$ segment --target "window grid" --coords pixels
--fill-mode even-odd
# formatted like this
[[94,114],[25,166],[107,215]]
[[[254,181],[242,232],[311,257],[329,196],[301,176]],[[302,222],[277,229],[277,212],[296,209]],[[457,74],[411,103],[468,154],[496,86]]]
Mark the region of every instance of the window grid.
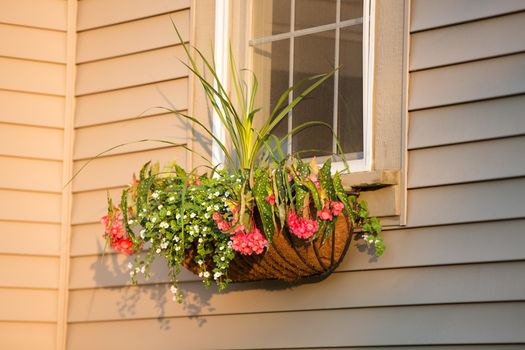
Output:
[[[253,47],[262,44],[286,39],[290,40],[288,85],[293,86],[295,46],[295,38],[313,34],[320,33],[331,30],[335,30],[335,49],[334,66],[339,68],[340,42],[340,31],[341,29],[355,25],[363,24],[364,21],[362,17],[341,21],[341,0],[336,0],[336,22],[295,31],[295,18],[296,0],[291,0],[290,23],[290,28],[288,32],[253,39],[249,41],[249,45]],[[334,94],[333,109],[332,128],[335,135],[338,135],[338,104],[339,96],[338,92],[339,86],[339,69],[334,72]],[[363,158],[366,158],[367,150],[366,139],[369,137],[365,129],[367,128],[366,121],[367,116],[364,117],[363,124],[364,143],[363,148]],[[288,131],[293,130],[293,113],[291,110],[288,115],[287,126]],[[293,144],[293,136],[290,136],[287,141],[287,152],[291,155]],[[332,141],[332,153],[338,154],[337,144]],[[293,95],[291,92],[287,100],[290,104],[293,100]],[[365,99],[362,111],[366,114],[366,109],[365,104],[369,102]],[[364,11],[366,11],[368,1],[364,0]],[[363,161],[366,169],[368,161],[363,159],[358,160]],[[366,73],[363,76],[363,83],[366,87],[365,79]],[[366,69],[365,61],[363,61],[364,72]],[[368,95],[364,90],[364,96]],[[362,168],[362,163],[358,168]],[[363,27],[363,35],[365,31]],[[364,54],[367,51],[363,50]]]

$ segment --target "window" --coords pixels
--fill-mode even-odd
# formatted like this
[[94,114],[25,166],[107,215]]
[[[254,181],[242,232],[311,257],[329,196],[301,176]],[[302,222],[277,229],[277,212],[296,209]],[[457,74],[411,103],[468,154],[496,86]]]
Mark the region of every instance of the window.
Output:
[[[248,44],[252,50],[252,67],[261,83],[261,98],[259,102],[265,115],[272,110],[281,93],[290,86],[307,77],[332,71],[336,67],[340,67],[331,78],[318,88],[295,108],[288,119],[282,121],[275,130],[276,135],[282,137],[302,123],[312,121],[322,121],[329,125],[338,136],[345,156],[354,171],[370,170],[370,145],[365,143],[371,139],[368,135],[370,131],[367,105],[368,97],[368,32],[368,0],[253,0],[252,7],[253,18],[252,25],[252,37]],[[302,157],[317,156],[324,156],[338,153],[337,145],[334,141],[330,130],[322,127],[311,127],[292,137],[291,141],[284,145],[284,151],[290,153],[301,152]],[[290,101],[296,96],[289,94]]]
[[[333,53],[332,62],[326,63],[319,71],[324,72],[336,65],[336,36],[339,29],[339,63],[346,69],[341,54],[344,40],[353,41],[362,27],[362,51],[374,53],[363,57],[362,65],[369,68],[362,70],[362,97],[363,135],[361,156],[355,137],[345,145],[345,152],[355,159],[350,164],[352,173],[344,176],[343,181],[344,186],[375,190],[360,195],[368,201],[371,213],[381,217],[384,225],[403,225],[406,219],[407,113],[408,42],[409,0],[255,0],[205,0],[194,2],[193,41],[198,47],[208,47],[214,39],[214,26],[215,8],[228,4],[228,26],[223,32],[226,43],[230,38],[234,55],[239,66],[257,70],[261,91],[259,105],[269,109],[272,99],[272,83],[276,86],[274,94],[288,86],[298,66],[304,68],[301,73],[307,73],[315,66],[307,62],[295,62],[291,51],[303,50],[322,57],[317,45],[310,42],[334,42],[333,48],[322,50]],[[343,113],[340,95],[346,80],[352,80],[350,91],[356,92],[356,74],[343,73],[331,83],[332,104],[325,108],[331,109],[332,122],[341,138],[350,140],[344,133],[354,134],[358,108],[354,104]],[[190,107],[195,115],[208,115],[201,90],[192,87]],[[295,140],[286,147],[298,149],[307,142],[321,138],[316,133],[307,140]],[[308,7],[321,2],[329,9],[312,15]],[[370,11],[370,32],[365,35],[368,27],[367,11]],[[365,165],[367,156],[369,160],[367,166],[357,167],[358,161]],[[333,151],[333,144],[329,144],[324,151]],[[359,21],[359,17],[363,23],[349,23],[345,21]],[[292,117],[301,116],[299,109]],[[330,22],[332,17],[335,10],[335,22]],[[288,131],[289,125],[279,126]],[[355,11],[362,11],[363,15],[359,16]],[[192,165],[199,164],[196,157]],[[256,8],[258,4],[265,5],[260,9]],[[253,31],[257,22],[260,28]],[[197,141],[193,147],[201,147]],[[278,73],[280,69],[289,73]],[[206,147],[202,147],[201,152],[205,152]]]

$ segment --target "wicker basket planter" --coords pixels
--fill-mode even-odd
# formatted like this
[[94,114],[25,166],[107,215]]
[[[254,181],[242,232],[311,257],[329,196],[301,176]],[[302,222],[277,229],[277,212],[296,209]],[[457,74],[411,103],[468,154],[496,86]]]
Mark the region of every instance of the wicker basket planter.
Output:
[[[316,278],[316,280],[321,280],[329,276],[339,265],[343,259],[349,247],[353,233],[353,228],[350,222],[344,215],[339,215],[334,233],[323,243],[321,237],[307,241],[297,238],[284,229],[281,233],[276,232],[271,246],[264,254],[247,256],[239,255],[232,261],[228,270],[228,276],[234,282],[242,282],[268,280],[280,280],[290,282],[299,282],[306,279]],[[193,258],[195,254],[187,251],[188,257],[183,263],[184,267],[197,274],[199,269]]]

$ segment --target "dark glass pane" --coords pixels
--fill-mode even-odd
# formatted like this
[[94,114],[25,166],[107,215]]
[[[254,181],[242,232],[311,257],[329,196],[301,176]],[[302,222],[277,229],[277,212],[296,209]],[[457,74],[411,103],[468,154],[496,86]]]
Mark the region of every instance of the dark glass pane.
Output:
[[336,0],[295,0],[295,30],[313,27],[336,22]]
[[[254,46],[254,66],[259,84],[259,89],[257,97],[257,107],[262,107],[257,120],[260,124],[268,117],[278,101],[280,96],[289,87],[289,61],[290,39],[283,40]],[[273,133],[281,139],[288,131],[288,118],[286,117],[273,129]],[[283,144],[283,151],[286,153],[287,144]],[[286,100],[284,106],[288,105]]]
[[[362,25],[357,25],[342,29],[340,33],[340,62],[341,68],[339,72],[338,123],[338,133],[344,153],[356,153],[363,152],[363,85],[362,38]],[[362,158],[361,154],[358,158]]]
[[341,21],[363,17],[363,0],[341,0],[341,18],[340,16]]
[[[299,81],[303,78],[332,71],[334,67],[335,45],[335,31],[327,31],[311,35],[295,38],[294,72],[294,83]],[[316,89],[295,107],[293,114],[293,126],[295,127],[309,121],[322,121],[330,125],[333,125],[333,109],[334,95],[333,78],[329,79]],[[317,126],[305,130],[293,137],[293,152],[314,149],[319,151],[314,152],[310,152],[302,154],[305,158],[315,155],[324,155],[332,153],[332,134],[330,130],[325,127]],[[299,91],[295,93],[296,96],[301,92]]]
[[291,4],[291,0],[253,0],[253,16],[254,38],[258,38],[291,31],[290,30]]

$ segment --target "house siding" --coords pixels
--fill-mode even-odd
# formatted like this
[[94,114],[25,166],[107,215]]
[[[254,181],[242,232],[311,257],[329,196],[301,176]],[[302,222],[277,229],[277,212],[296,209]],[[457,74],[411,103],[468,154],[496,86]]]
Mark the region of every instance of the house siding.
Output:
[[[180,276],[181,288],[186,291],[186,304],[172,302],[166,268],[160,259],[154,264],[152,277],[138,286],[129,286],[128,257],[106,250],[99,219],[105,212],[106,194],[117,200],[121,190],[144,162],[155,159],[163,163],[175,159],[185,167],[199,164],[181,148],[152,142],[133,143],[113,150],[88,163],[91,157],[113,146],[143,139],[168,139],[206,152],[205,145],[193,143],[188,129],[173,116],[151,106],[169,106],[165,96],[175,108],[207,117],[206,108],[179,58],[185,57],[172,28],[172,19],[186,39],[207,50],[212,23],[192,23],[196,11],[210,11],[212,0],[83,0],[78,2],[77,41],[73,163],[75,172],[87,165],[73,182],[67,316],[67,349],[296,349],[513,350],[525,348],[525,234],[525,146],[525,49],[522,38],[525,8],[523,1],[453,0],[412,0],[410,25],[407,226],[385,230],[386,253],[377,260],[352,248],[336,272],[321,283],[287,287],[271,282],[234,284],[224,293],[205,288],[197,278],[185,270]],[[62,340],[56,338],[59,289],[62,173],[66,63],[66,9],[64,0],[7,0],[0,2],[0,37],[7,38],[0,48],[0,168],[0,347],[8,349],[55,349]]]
[[0,347],[7,349],[55,349],[58,311],[61,214],[62,170],[65,95],[66,49],[66,3],[62,1],[41,0],[7,1],[0,2],[0,77],[0,216]]

